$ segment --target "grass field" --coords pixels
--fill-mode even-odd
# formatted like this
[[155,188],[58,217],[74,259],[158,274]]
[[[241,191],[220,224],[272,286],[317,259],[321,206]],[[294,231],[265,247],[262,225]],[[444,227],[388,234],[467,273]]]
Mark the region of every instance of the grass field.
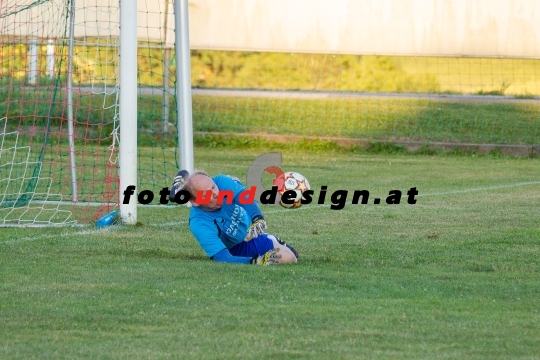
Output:
[[[300,252],[299,264],[269,268],[218,264],[207,260],[188,230],[186,207],[139,207],[139,217],[143,225],[137,227],[81,228],[1,228],[0,238],[0,358],[97,359],[310,358],[343,359],[373,358],[418,359],[539,359],[540,355],[540,229],[538,225],[538,206],[540,198],[539,160],[486,156],[432,156],[397,154],[357,154],[334,152],[285,152],[282,169],[299,171],[309,179],[316,193],[325,184],[330,195],[336,189],[357,190],[368,189],[373,196],[385,198],[389,190],[418,188],[417,204],[381,205],[346,205],[342,211],[329,210],[330,204],[305,206],[297,210],[264,207],[270,230],[293,244]],[[245,178],[246,168],[263,149],[240,150],[196,148],[196,165],[214,174],[224,172]]]
[[[524,100],[509,102],[442,101],[422,99],[377,98],[369,99],[344,98],[314,99],[215,96],[197,96],[193,97],[193,131],[206,132],[233,132],[248,133],[254,136],[266,133],[308,136],[330,136],[376,140],[404,140],[504,144],[538,144],[540,109],[536,101]],[[35,127],[39,132],[48,127],[50,143],[65,142],[67,133],[65,93],[59,90],[55,93],[52,89],[0,89],[0,113],[9,114],[8,128],[31,132]],[[84,93],[74,96],[75,129],[76,141],[87,146],[100,146],[111,143],[108,139],[114,127],[116,94],[110,95]],[[170,125],[167,135],[162,132],[162,100],[160,96],[143,95],[138,98],[138,109],[139,145],[173,147],[176,142],[176,128]],[[171,96],[169,117],[170,123],[176,123],[176,106]],[[51,107],[51,99],[55,100]]]
[[404,140],[436,141],[504,144],[537,144],[540,133],[539,121],[540,115],[538,104],[530,102],[517,103],[481,102],[446,102],[418,99],[285,99],[194,96],[193,101],[194,126],[196,131],[240,132],[255,134],[289,134],[311,136],[333,136],[349,138],[388,140]]

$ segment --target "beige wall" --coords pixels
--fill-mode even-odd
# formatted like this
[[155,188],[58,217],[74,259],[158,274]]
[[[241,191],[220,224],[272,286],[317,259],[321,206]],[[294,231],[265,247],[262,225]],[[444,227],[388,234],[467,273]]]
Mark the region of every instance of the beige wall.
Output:
[[[540,58],[540,0],[189,0],[191,47],[198,49],[213,49],[362,54],[434,55],[503,56]],[[77,0],[77,9],[90,5],[89,10],[84,13],[78,9],[76,17],[76,35],[99,36],[105,37],[118,34],[118,24],[114,23],[118,17],[117,0]],[[4,34],[24,35],[29,32],[41,37],[56,33],[41,30],[54,27],[52,23],[36,22],[36,19],[49,19],[60,23],[64,20],[56,13],[65,0],[54,0],[17,14],[19,25],[15,28],[7,17],[0,19],[0,31]],[[159,40],[164,38],[165,0],[137,0],[139,13],[138,37]],[[168,38],[174,40],[173,19],[170,15]],[[112,23],[107,22],[108,17],[112,19]]]
[[540,57],[540,0],[271,0],[193,0],[189,2],[191,38],[192,47],[200,49],[221,49],[299,52],[318,52],[364,54],[445,55]]

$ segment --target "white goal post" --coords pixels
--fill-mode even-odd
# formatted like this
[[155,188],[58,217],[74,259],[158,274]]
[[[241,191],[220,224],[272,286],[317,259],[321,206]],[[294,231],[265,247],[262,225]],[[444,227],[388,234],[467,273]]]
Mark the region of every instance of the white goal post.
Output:
[[[71,225],[92,222],[118,205],[123,224],[137,224],[138,198],[132,195],[125,205],[123,192],[130,185],[136,185],[136,193],[149,188],[142,183],[139,166],[155,167],[138,161],[144,151],[155,159],[154,151],[140,150],[139,131],[144,133],[147,148],[153,133],[168,139],[179,139],[176,150],[163,150],[160,176],[146,175],[157,186],[166,186],[179,167],[193,171],[193,152],[188,17],[188,0],[5,0],[0,3],[0,226],[44,226]],[[163,98],[161,109],[156,110],[161,118],[160,132],[149,133],[148,115],[144,124],[138,124],[142,103],[159,95]],[[162,73],[153,72],[150,77],[162,76],[163,80],[148,85],[148,78],[141,80],[140,64],[142,55],[147,57],[141,61],[162,61]],[[169,133],[169,96],[176,96],[176,132]],[[176,64],[176,87],[169,88],[172,78],[168,69]],[[143,85],[153,90],[149,95],[139,91]],[[169,59],[173,48],[175,53],[173,59]]]
[[[137,0],[122,0],[120,11],[120,145],[119,149],[120,183],[119,199],[121,220],[124,224],[133,225],[137,223],[137,197],[130,197],[129,203],[125,204],[123,192],[128,186],[137,184],[137,46]],[[188,0],[175,0],[174,5],[175,26],[176,74],[177,81],[176,90],[178,144],[180,158],[179,167],[193,173],[194,168],[191,89]]]
[[132,196],[126,205],[123,200],[123,192],[128,186],[137,184],[137,0],[121,0],[120,6],[120,114],[119,181],[120,186],[119,191],[120,216],[124,224],[132,225],[137,223],[137,199]]

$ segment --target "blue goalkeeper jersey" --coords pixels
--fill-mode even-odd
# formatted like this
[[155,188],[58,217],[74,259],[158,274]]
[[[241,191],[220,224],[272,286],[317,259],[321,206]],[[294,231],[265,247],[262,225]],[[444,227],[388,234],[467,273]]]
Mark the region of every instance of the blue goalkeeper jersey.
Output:
[[225,175],[218,175],[212,178],[219,190],[232,190],[234,194],[234,199],[232,204],[227,204],[224,202],[220,210],[216,211],[208,211],[195,206],[191,208],[189,221],[190,229],[202,248],[210,258],[222,250],[231,248],[245,239],[248,229],[251,224],[252,220],[255,216],[263,216],[257,201],[252,204],[240,204],[238,200],[241,192],[245,190],[244,186],[237,180]]

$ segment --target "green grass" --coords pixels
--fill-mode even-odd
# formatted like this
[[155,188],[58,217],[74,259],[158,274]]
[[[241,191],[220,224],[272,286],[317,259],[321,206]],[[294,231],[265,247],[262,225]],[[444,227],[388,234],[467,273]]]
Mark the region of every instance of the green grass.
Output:
[[[440,156],[298,152],[285,152],[282,168],[303,173],[316,191],[327,184],[329,194],[336,189],[368,189],[373,196],[384,197],[390,190],[417,187],[420,194],[416,205],[348,205],[341,211],[330,210],[328,206],[309,205],[297,210],[264,207],[270,230],[288,241],[300,250],[300,261],[296,265],[269,268],[217,264],[207,260],[186,226],[187,208],[138,208],[142,227],[33,229],[29,228],[3,228],[0,237],[0,358],[106,359],[157,358],[355,358],[443,359],[448,358],[485,359],[537,359],[540,352],[540,285],[538,281],[540,248],[537,211],[539,198],[538,159],[513,159],[502,157]],[[212,173],[224,172],[245,178],[246,168],[261,151],[196,148],[196,165]]]
[[540,70],[540,61],[533,59],[503,58],[438,57],[395,57],[396,61],[401,65],[405,73],[413,74],[417,73],[432,76],[436,78],[441,93],[513,95],[533,97],[540,95],[540,83],[537,75]]
[[[496,58],[373,56],[318,54],[222,51],[214,50],[191,50],[191,82],[194,87],[209,88],[355,91],[372,92],[479,94],[512,95],[534,97],[540,95],[540,59]],[[118,52],[116,47],[74,46],[73,78],[74,84],[114,84],[118,65]],[[164,51],[158,48],[149,48],[139,43],[138,58],[138,81],[139,85],[162,87],[164,72],[171,85],[176,81],[174,51],[170,54],[172,59],[167,67],[170,71],[164,70]],[[0,84],[7,82],[8,75],[18,82],[25,82],[28,57],[27,48],[24,44],[6,45],[0,47]],[[67,44],[57,46],[58,61],[56,66],[64,84],[67,70]],[[86,39],[89,44],[107,41],[112,45],[118,44],[118,38]],[[39,46],[39,55],[41,60],[46,58],[46,46]],[[46,74],[45,61],[40,61],[40,74]],[[42,76],[41,83],[47,82]]]
[[265,53],[255,53],[201,50],[192,52],[191,60],[192,72],[192,84],[196,87],[287,89],[350,91],[473,94],[521,95],[536,96],[540,94],[540,84],[539,80],[540,60],[505,58],[426,57],[337,55],[325,54]]
[[[400,99],[386,98],[364,99],[338,98],[329,99],[261,98],[206,96],[193,96],[193,131],[206,132],[232,132],[249,133],[253,135],[267,134],[289,134],[305,136],[331,136],[362,139],[435,141],[507,144],[538,144],[540,111],[536,103],[434,101],[422,99]],[[34,137],[34,143],[42,135],[39,130],[49,126],[49,143],[67,142],[66,109],[63,92],[43,89],[14,90],[8,94],[0,92],[0,96],[11,101],[0,102],[0,113],[9,114],[9,127],[27,131],[38,130]],[[110,143],[108,139],[114,127],[115,105],[115,95],[84,94],[74,98],[76,142],[88,146],[100,146]],[[176,129],[171,125],[168,133],[164,134],[162,128],[162,105],[160,96],[140,96],[138,110],[139,144],[160,147],[172,147],[176,142]],[[169,119],[171,123],[175,123],[176,107],[171,97]],[[55,99],[54,106],[50,107],[51,99]]]
[[241,132],[256,134],[266,133],[275,134],[292,134],[310,136],[332,136],[352,138],[395,140],[415,140],[482,143],[538,144],[540,111],[536,104],[518,103],[451,102],[441,101],[393,99],[284,99],[193,96],[194,129],[198,131]]
[[438,57],[370,56],[315,54],[275,53],[255,53],[201,50],[192,52],[191,60],[192,70],[192,84],[197,87],[275,89],[325,90],[344,91],[433,93],[519,95],[538,96],[540,92],[539,72],[540,68],[540,60],[522,59]]

